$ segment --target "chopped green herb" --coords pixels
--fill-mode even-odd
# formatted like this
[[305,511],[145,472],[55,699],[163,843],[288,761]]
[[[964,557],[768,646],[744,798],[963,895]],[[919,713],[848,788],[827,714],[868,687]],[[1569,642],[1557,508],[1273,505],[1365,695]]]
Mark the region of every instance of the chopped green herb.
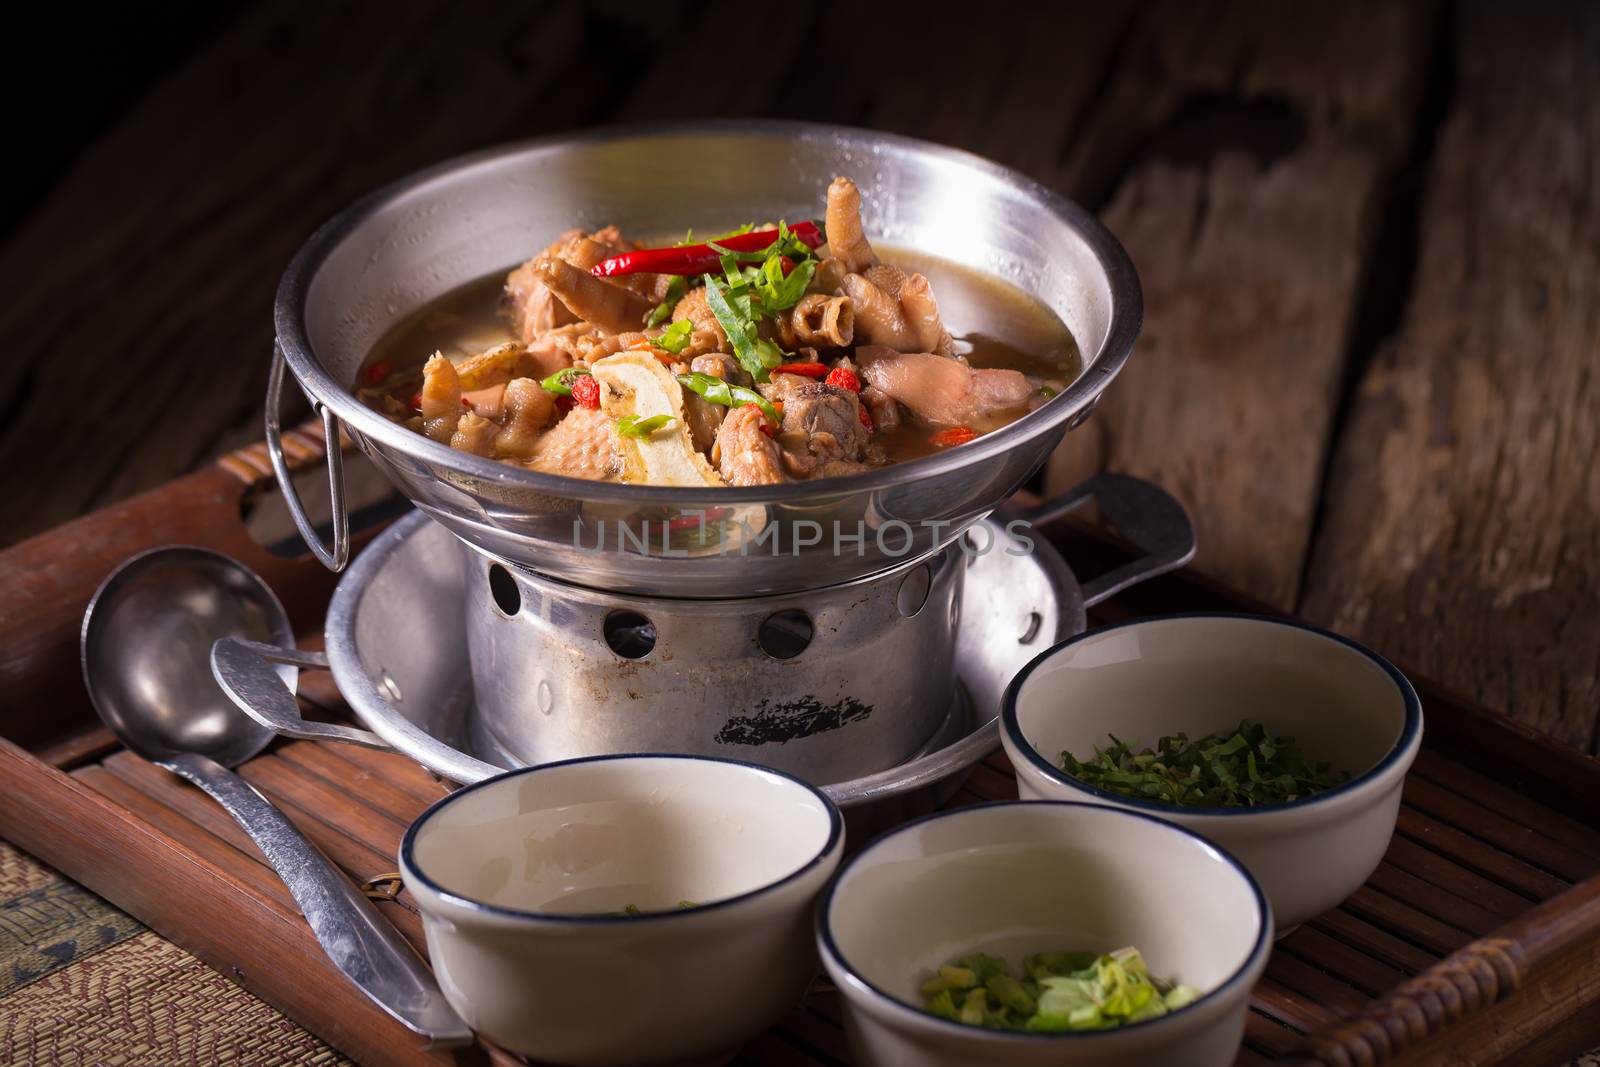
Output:
[[1041,394],[1047,399],[1053,398],[1058,394],[1057,390],[1047,385],[1041,385],[1040,390]]
[[567,367],[543,379],[540,383],[541,387],[547,391],[564,396],[572,396],[571,382],[574,378],[591,375],[587,369],[575,367]]
[[644,438],[674,422],[673,416],[661,414],[646,417],[634,416],[624,416],[619,419],[616,427],[618,435],[623,437]]
[[675,376],[680,385],[710,402],[729,407],[738,407],[754,403],[771,419],[779,422],[779,416],[775,407],[755,390],[732,384],[714,376],[699,371]]
[[[631,917],[645,914],[636,904],[628,903],[621,912],[614,912],[600,913],[603,915],[617,917]],[[685,900],[678,900],[676,907],[680,910],[694,908],[699,906],[696,902]]]
[[1103,956],[1085,952],[1036,954],[1025,959],[1022,979],[1009,974],[1004,960],[977,953],[940,968],[921,988],[926,1012],[948,1019],[984,1028],[1052,1032],[1107,1029],[1163,1015],[1193,1002],[1201,993],[1196,989],[1151,976],[1140,953],[1131,946]]
[[664,298],[646,317],[645,324],[647,328],[658,326],[670,318],[678,302],[687,293],[688,285],[686,277],[674,275],[669,280]]
[[781,256],[773,255],[765,260],[753,285],[756,296],[760,299],[763,311],[772,314],[792,307],[797,304],[804,295],[816,268],[816,260],[808,258],[797,262],[793,270],[785,277],[783,273]]
[[[702,277],[706,286],[708,307],[723,329],[741,365],[756,381],[765,382],[769,377],[765,354],[756,348],[753,325],[748,313],[748,291],[731,293],[728,287],[708,273]],[[744,315],[736,313],[734,305],[742,295],[746,311]],[[781,360],[781,356],[769,366],[776,366]]]
[[1103,750],[1097,746],[1091,759],[1081,761],[1068,752],[1061,752],[1061,766],[1065,771],[1089,785],[1123,795],[1179,806],[1216,807],[1254,806],[1292,801],[1326,790],[1349,779],[1349,771],[1333,771],[1326,761],[1310,764],[1290,737],[1273,736],[1263,725],[1244,719],[1236,729],[1217,732],[1192,741],[1183,732],[1160,738],[1155,749],[1135,750],[1134,746],[1109,734],[1111,745]]
[[690,320],[684,319],[672,324],[661,334],[651,339],[651,345],[672,354],[676,354],[682,351],[689,343],[693,327]]

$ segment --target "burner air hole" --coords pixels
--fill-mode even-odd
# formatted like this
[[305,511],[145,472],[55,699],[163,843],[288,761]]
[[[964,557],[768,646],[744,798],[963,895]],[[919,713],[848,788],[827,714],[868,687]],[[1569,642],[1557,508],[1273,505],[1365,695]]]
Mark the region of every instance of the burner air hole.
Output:
[[903,617],[911,618],[918,614],[927,601],[931,586],[931,577],[928,565],[922,564],[905,576],[899,588],[896,601],[898,610]]
[[1019,638],[1019,643],[1026,645],[1032,643],[1037,637],[1042,625],[1042,616],[1037,612],[1030,612],[1025,623],[1024,631]]
[[605,617],[602,629],[607,644],[618,656],[628,659],[641,659],[649,655],[655,645],[657,637],[654,625],[649,619],[638,613],[625,610],[615,610]]
[[499,610],[507,617],[514,617],[519,613],[521,600],[520,592],[514,579],[507,569],[498,563],[489,565],[489,581],[492,597]]
[[762,622],[758,630],[758,645],[767,654],[775,659],[786,660],[796,657],[807,648],[814,635],[814,625],[806,612],[796,609],[790,609],[774,613]]

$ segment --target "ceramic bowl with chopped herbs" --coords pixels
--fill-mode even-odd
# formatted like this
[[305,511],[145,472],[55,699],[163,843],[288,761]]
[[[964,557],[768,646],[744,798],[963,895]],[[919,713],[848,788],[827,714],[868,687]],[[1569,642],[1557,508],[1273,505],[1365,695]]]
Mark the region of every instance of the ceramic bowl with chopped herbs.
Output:
[[1271,947],[1271,911],[1259,887],[1238,861],[1192,832],[1150,815],[1077,802],[1003,802],[945,811],[880,837],[844,865],[818,907],[818,941],[825,967],[844,998],[846,1032],[858,1062],[890,1067],[978,1067],[1039,1064],[1225,1067],[1237,1057],[1250,993]]
[[1074,637],[1036,657],[1012,682],[1002,706],[1002,738],[1024,798],[1077,800],[1153,813],[1207,836],[1237,856],[1259,880],[1272,903],[1280,935],[1340,903],[1372,874],[1393,836],[1403,781],[1421,744],[1422,713],[1414,690],[1398,670],[1375,653],[1338,635],[1287,620],[1246,615],[1180,615],[1117,625]]

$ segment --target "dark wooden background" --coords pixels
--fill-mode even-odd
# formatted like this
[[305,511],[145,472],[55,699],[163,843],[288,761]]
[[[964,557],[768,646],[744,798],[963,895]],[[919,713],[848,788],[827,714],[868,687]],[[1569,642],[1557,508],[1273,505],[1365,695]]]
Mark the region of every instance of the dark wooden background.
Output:
[[1600,4],[1554,0],[1306,4],[1161,2],[971,5],[500,2],[445,5],[289,2],[230,7],[195,4],[46,13],[46,31],[12,37],[6,75],[14,192],[0,212],[0,545],[169,478],[259,435],[273,292],[280,269],[314,225],[371,187],[453,154],[495,142],[599,123],[701,116],[782,116],[871,126],[964,146],[1024,170],[1097,210],[1129,247],[1146,285],[1147,325],[1135,357],[1096,415],[1051,462],[1054,485],[1106,465],[1156,478],[1186,500],[1201,531],[1200,569],[1269,603],[1346,631],[1454,689],[1593,752],[1600,695]]

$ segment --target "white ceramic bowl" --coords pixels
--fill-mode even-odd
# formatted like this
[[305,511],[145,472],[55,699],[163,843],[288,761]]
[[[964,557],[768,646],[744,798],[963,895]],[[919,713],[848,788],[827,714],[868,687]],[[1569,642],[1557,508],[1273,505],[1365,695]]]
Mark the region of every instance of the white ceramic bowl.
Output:
[[[1380,656],[1338,635],[1286,620],[1244,615],[1181,615],[1117,625],[1075,637],[1041,654],[1014,679],[1002,704],[1002,740],[1024,798],[1076,800],[1147,812],[1172,820],[1219,843],[1249,867],[1270,899],[1280,935],[1340,903],[1371,876],[1392,838],[1404,778],[1421,744],[1422,716],[1416,693],[1400,672]],[[1353,775],[1339,786],[1297,801],[1251,808],[1184,808],[1123,796],[1087,785],[1061,770],[1058,761],[1064,749],[1085,760],[1110,734],[1144,747],[1180,730],[1193,738],[1234,726],[1245,717],[1292,737],[1309,760],[1325,760]]]
[[[859,1063],[880,1067],[977,1067],[1042,1064],[1166,1067],[1225,1067],[1234,1061],[1242,1036],[1249,994],[1270,953],[1271,911],[1260,889],[1238,861],[1192,833],[1148,815],[1077,803],[1004,802],[958,809],[913,822],[880,838],[845,864],[819,904],[817,937],[825,968],[844,996],[846,1031]],[[1141,949],[1152,972],[1201,989],[1196,1002],[1162,1017],[1109,1031],[1051,1034],[982,1030],[922,1012],[919,986],[941,964],[977,950],[1005,957],[1014,975],[1027,953],[1062,950],[1111,951],[1129,944]]]
[[[497,1043],[545,1062],[576,1065],[629,1065],[722,1062],[793,1007],[817,971],[811,923],[815,898],[837,866],[844,846],[841,813],[815,788],[787,774],[736,761],[689,756],[625,755],[575,760],[520,769],[465,787],[430,807],[407,830],[398,853],[404,881],[421,908],[431,962],[447,999],[474,1029]],[[647,914],[620,915],[630,903]]]

